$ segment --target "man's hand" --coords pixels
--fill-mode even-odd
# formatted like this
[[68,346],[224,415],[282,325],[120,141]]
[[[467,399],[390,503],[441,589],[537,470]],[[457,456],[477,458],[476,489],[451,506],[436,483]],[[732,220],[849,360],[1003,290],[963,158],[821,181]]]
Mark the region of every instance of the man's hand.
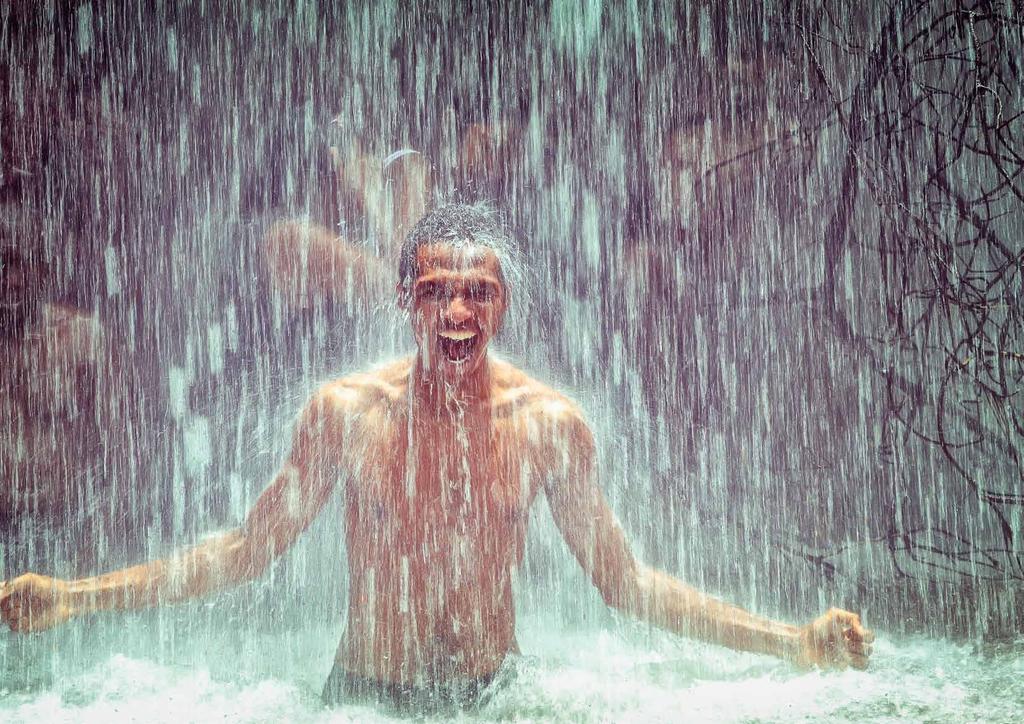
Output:
[[872,649],[871,644],[874,640],[874,634],[862,626],[859,616],[853,613],[839,609],[833,608],[800,630],[799,651],[796,661],[798,665],[810,668],[815,665],[823,669],[844,669],[848,666],[862,670],[867,668]]
[[72,617],[73,611],[67,583],[61,580],[31,573],[27,573],[7,582],[0,582],[0,618],[13,631],[25,633],[45,630],[63,623]]

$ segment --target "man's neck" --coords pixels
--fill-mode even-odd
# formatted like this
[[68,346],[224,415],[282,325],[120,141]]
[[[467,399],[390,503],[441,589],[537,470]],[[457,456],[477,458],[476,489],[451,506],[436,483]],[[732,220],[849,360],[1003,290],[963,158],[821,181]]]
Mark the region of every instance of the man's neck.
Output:
[[421,411],[433,416],[441,416],[445,413],[469,413],[482,407],[488,402],[491,396],[491,376],[490,361],[487,356],[481,361],[477,368],[458,377],[446,378],[425,366],[421,356],[417,355],[411,379],[413,400],[416,407]]

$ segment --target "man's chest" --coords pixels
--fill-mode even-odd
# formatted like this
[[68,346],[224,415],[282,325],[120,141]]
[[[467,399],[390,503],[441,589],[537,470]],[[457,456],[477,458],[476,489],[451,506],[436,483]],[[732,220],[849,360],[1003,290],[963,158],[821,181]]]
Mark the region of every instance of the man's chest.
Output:
[[412,428],[389,430],[382,426],[375,437],[364,445],[346,490],[349,537],[377,545],[405,554],[455,555],[457,548],[471,548],[499,554],[499,548],[520,548],[528,515],[537,487],[521,441],[512,431],[495,425],[483,430],[435,430],[418,436]]

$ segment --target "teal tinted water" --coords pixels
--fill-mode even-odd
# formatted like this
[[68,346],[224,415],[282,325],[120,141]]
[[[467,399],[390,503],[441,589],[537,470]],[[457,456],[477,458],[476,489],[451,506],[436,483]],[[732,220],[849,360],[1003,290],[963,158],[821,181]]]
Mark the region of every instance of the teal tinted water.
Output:
[[[894,638],[881,631],[871,669],[867,672],[803,673],[772,659],[727,651],[629,625],[591,630],[559,631],[537,617],[520,621],[520,641],[524,654],[513,677],[478,709],[460,716],[465,721],[667,722],[684,721],[749,722],[829,721],[870,722],[904,721],[985,722],[1018,721],[1024,704],[1024,640],[999,644],[970,645],[917,637]],[[15,722],[165,722],[394,721],[397,715],[368,705],[325,709],[318,697],[340,631],[331,625],[256,631],[225,619],[222,627],[195,626],[200,606],[169,616],[144,615],[77,625],[78,630],[18,638],[5,634],[0,645],[4,665],[0,720]],[[448,721],[448,716],[425,720]]]

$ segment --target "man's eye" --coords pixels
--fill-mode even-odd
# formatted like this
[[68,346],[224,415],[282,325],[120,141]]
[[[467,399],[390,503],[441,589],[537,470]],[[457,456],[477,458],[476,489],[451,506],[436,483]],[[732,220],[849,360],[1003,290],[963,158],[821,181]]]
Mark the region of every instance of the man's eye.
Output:
[[481,302],[490,301],[493,297],[493,291],[489,286],[483,285],[471,285],[468,290],[468,295],[471,300]]

